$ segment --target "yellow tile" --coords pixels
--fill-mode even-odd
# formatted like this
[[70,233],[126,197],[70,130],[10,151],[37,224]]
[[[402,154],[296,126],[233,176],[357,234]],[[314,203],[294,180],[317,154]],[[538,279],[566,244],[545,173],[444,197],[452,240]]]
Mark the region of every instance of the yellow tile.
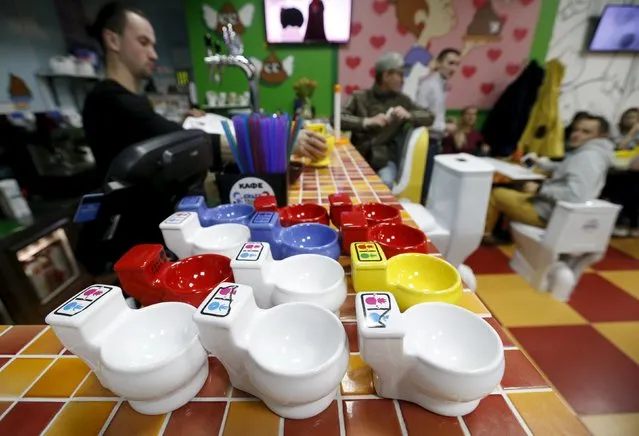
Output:
[[83,383],[74,396],[77,397],[114,397],[117,396],[109,390],[103,387],[96,376],[92,373]]
[[549,294],[537,292],[528,285],[523,279],[516,275],[506,274],[497,274],[493,275],[477,275],[478,282],[477,293],[495,317],[506,327],[525,326],[564,325],[587,324],[586,320],[568,305],[554,300]]
[[513,254],[515,249],[515,245],[502,245],[504,246],[500,246],[497,248],[509,258],[511,258]]
[[463,292],[461,298],[456,304],[474,313],[479,315],[484,314],[488,314],[489,311],[479,298],[474,292]]
[[279,430],[279,417],[267,408],[262,402],[256,401],[247,401],[245,402],[234,402],[230,403],[223,434],[225,436],[244,436],[248,435],[255,436],[270,436],[277,435]]
[[60,413],[51,425],[46,433],[47,436],[60,436],[90,434],[97,435],[100,431],[117,402],[69,402]]
[[70,397],[74,391],[90,371],[89,367],[80,359],[75,357],[63,358],[58,359],[25,395],[27,397]]
[[554,392],[532,392],[530,393],[522,393],[510,394],[509,397],[520,414],[534,435],[567,435],[571,436],[588,435],[588,431],[573,412],[560,400]]
[[604,336],[639,365],[639,321],[633,322],[618,322],[596,323],[592,326],[599,331]]
[[624,238],[622,239],[613,239],[610,241],[610,245],[619,250],[639,260],[639,238]]
[[364,395],[375,394],[375,390],[373,384],[373,373],[370,367],[365,364],[359,355],[350,355],[347,371],[341,383],[341,389],[342,395]]
[[594,436],[626,436],[639,434],[639,413],[629,413],[627,414],[620,414],[598,415],[582,416],[581,419]]
[[11,326],[1,325],[0,326],[0,334],[1,334]]
[[146,415],[140,414],[132,409],[128,402],[123,402],[114,416],[104,434],[106,436],[136,435],[137,436],[157,436],[162,426],[165,419],[165,415]]
[[16,397],[21,395],[33,382],[52,361],[54,359],[42,358],[17,358],[9,364],[4,366],[0,373],[0,397]]
[[63,345],[60,342],[52,329],[48,329],[24,350],[21,354],[42,355],[57,355],[63,349]]
[[609,272],[599,272],[599,276],[600,275],[620,288],[632,295],[639,300],[639,271],[611,271]]

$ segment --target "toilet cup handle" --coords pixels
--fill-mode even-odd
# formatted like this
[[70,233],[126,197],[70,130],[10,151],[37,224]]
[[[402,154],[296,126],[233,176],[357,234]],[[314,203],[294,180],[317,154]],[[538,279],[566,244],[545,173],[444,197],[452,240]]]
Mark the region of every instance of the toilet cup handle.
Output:
[[361,292],[356,294],[356,314],[358,329],[358,333],[361,337],[378,338],[400,338],[404,336],[404,326],[403,317],[393,294],[386,292]]

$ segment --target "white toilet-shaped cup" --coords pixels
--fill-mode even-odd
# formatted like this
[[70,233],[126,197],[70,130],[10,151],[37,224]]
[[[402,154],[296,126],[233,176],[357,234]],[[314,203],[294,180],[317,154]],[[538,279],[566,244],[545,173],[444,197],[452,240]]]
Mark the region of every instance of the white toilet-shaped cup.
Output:
[[267,310],[259,309],[256,305],[251,287],[229,283],[222,283],[214,290],[193,315],[199,330],[200,339],[205,348],[219,359],[227,371],[232,385],[261,399],[273,411],[284,418],[303,419],[317,415],[327,408],[335,398],[341,381],[346,372],[349,355],[348,339],[340,321],[333,313],[317,305],[306,303],[287,303]]
[[393,295],[385,292],[363,292],[356,295],[356,308],[359,346],[361,357],[375,372],[374,383],[378,396],[411,401],[432,412],[446,416],[462,416],[472,412],[478,405],[480,400],[491,393],[500,383],[504,373],[504,353],[501,340],[493,328],[480,317],[463,308],[445,303],[424,303],[416,305],[401,313]]
[[128,400],[132,408],[142,414],[163,414],[176,409],[190,401],[201,389],[208,375],[208,356],[198,337],[198,330],[192,319],[195,308],[189,304],[175,302],[159,303],[136,311],[128,307],[118,286],[94,285],[81,292],[48,315],[46,320],[64,346],[88,364],[105,388]]
[[316,304],[325,308],[336,314],[346,299],[347,287],[343,267],[335,260],[323,255],[315,254],[302,254],[290,257],[277,261],[273,259],[269,244],[265,242],[250,242],[245,244],[231,261],[235,281],[252,287],[256,303],[259,308],[266,309],[280,304],[294,302],[304,302]]
[[246,242],[250,240],[250,231],[248,227],[241,224],[231,223],[219,224],[208,227],[202,227],[196,212],[189,212],[181,211],[171,215],[159,225],[167,248],[180,259],[199,254],[217,254],[232,258],[242,246]]

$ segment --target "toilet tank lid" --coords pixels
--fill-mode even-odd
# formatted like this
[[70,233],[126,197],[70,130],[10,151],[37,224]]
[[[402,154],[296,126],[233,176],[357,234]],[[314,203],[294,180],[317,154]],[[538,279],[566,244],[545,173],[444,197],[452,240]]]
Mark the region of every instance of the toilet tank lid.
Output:
[[494,167],[482,159],[466,153],[460,153],[456,154],[447,154],[435,156],[436,162],[446,169],[455,173],[474,174],[489,174],[494,172]]

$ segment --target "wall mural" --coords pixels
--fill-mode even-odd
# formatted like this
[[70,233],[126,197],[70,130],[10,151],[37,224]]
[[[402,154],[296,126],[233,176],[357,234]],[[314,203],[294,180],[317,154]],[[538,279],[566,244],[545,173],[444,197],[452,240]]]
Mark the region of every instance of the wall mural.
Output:
[[211,6],[204,4],[202,6],[203,19],[208,28],[221,34],[223,26],[227,24],[231,24],[236,32],[241,35],[252,24],[255,11],[255,5],[248,3],[244,4],[239,10],[231,3],[227,2],[222,5],[218,11]]
[[350,44],[339,51],[339,80],[347,94],[372,85],[374,74],[373,63],[385,51],[398,51],[405,54],[405,61],[411,68],[405,79],[404,90],[409,96],[414,96],[420,79],[428,74],[430,61],[443,49],[449,47],[460,49],[463,56],[459,72],[451,81],[448,108],[460,108],[470,105],[486,108],[490,107],[508,84],[516,77],[527,62],[540,7],[540,0],[424,0],[362,0],[353,2],[353,19]]
[[[556,58],[560,59],[566,67],[559,100],[561,116],[565,121],[571,119],[575,112],[583,110],[594,112],[606,117],[612,124],[616,124],[621,113],[628,107],[639,105],[639,56],[626,54],[594,54],[584,53],[590,27],[590,17],[599,17],[607,1],[603,0],[561,0],[555,22],[547,59]],[[621,0],[614,3],[636,4],[636,0]]]
[[282,84],[289,77],[293,74],[294,62],[294,57],[291,55],[281,60],[273,50],[265,59],[261,60],[252,57],[250,58],[259,73],[259,77],[262,84],[276,86]]

